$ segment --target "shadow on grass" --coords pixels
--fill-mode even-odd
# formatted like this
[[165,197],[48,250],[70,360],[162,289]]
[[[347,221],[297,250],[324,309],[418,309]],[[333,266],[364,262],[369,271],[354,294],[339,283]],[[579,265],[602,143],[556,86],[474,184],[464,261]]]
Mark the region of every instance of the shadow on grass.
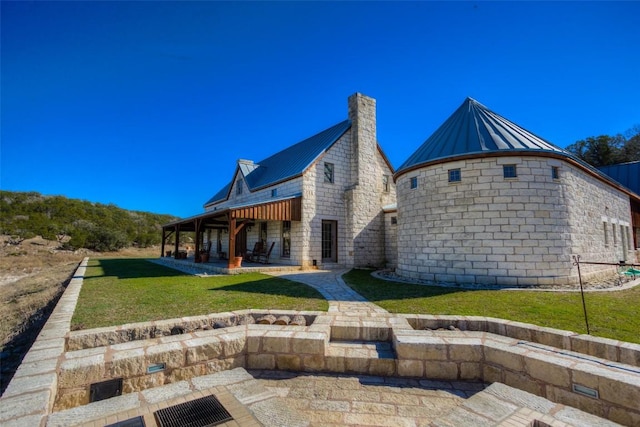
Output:
[[371,302],[394,300],[401,300],[426,298],[458,293],[477,292],[473,289],[469,289],[453,287],[433,286],[383,280],[375,278],[371,276],[371,271],[366,270],[354,269],[345,274],[343,278],[347,285],[362,296]]
[[219,291],[240,292],[250,294],[258,294],[296,298],[303,298],[325,300],[325,298],[316,290],[304,284],[283,279],[277,278],[264,278],[266,279],[247,281],[237,284],[233,284],[207,289],[213,292]]
[[[120,279],[154,277],[162,277],[185,276],[185,273],[169,268],[152,263],[144,259],[126,258],[98,258],[100,259],[91,260],[87,269],[84,279],[100,277],[116,277]],[[102,274],[97,274],[96,268],[102,268]]]

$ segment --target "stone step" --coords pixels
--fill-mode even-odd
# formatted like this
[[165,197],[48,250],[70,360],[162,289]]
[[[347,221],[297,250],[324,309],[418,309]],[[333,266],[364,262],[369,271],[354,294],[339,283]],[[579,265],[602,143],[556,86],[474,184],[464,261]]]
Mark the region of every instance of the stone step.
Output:
[[380,341],[330,341],[325,349],[326,366],[330,372],[349,373],[383,376],[392,376],[397,374],[396,359],[396,355],[390,342]]
[[327,353],[328,356],[337,356],[349,358],[350,357],[376,359],[394,359],[397,358],[390,342],[371,341],[333,341],[328,344]]

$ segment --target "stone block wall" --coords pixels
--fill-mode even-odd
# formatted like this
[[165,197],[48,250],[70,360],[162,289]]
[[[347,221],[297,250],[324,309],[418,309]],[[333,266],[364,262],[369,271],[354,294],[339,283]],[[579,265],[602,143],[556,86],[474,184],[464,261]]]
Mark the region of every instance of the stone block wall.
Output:
[[[583,261],[587,261],[617,263],[622,260],[634,262],[633,245],[633,239],[631,233],[631,212],[629,196],[576,167],[571,165],[567,165],[563,167],[561,180],[566,184],[566,198],[568,210],[573,254],[580,254]],[[585,265],[582,271],[588,273],[604,269],[611,271],[611,267],[593,266]]]
[[384,217],[385,241],[385,268],[395,269],[397,267],[398,257],[397,216],[398,216],[397,211],[393,211],[385,212]]
[[[318,265],[322,264],[321,240],[322,236],[322,220],[337,221],[337,256],[338,264],[347,265],[351,262],[348,253],[347,228],[345,210],[344,190],[349,184],[349,159],[351,140],[351,130],[349,130],[313,165],[306,171],[303,177],[303,187],[301,233],[298,241],[302,248],[303,257],[302,266],[311,266],[314,259]],[[329,183],[324,181],[324,166],[326,162],[334,164],[334,183]]]
[[[89,398],[88,384],[112,378],[123,378],[124,393],[133,393],[147,389],[237,367],[257,369],[411,377],[448,381],[468,380],[503,383],[554,401],[630,426],[640,421],[640,345],[599,338],[522,323],[474,316],[384,315],[374,318],[308,312],[314,321],[310,326],[289,326],[249,324],[214,330],[198,330],[178,335],[136,340],[66,352],[59,364],[56,410],[86,404]],[[183,321],[185,330],[202,323],[200,317],[169,320],[161,328]],[[145,337],[152,325],[137,324],[138,332],[133,333],[130,326],[127,333],[118,336]],[[597,398],[577,393],[574,386],[587,387],[597,394]],[[165,363],[165,370],[147,374],[147,368],[154,363]],[[103,330],[93,334],[113,337]],[[74,333],[74,339],[78,342],[81,333]],[[85,338],[93,332],[84,331]]]
[[[407,278],[427,281],[504,286],[533,286],[577,283],[577,273],[572,264],[571,256],[584,250],[591,256],[605,252],[604,244],[596,242],[603,227],[598,200],[608,200],[610,214],[625,222],[624,194],[610,189],[559,159],[533,156],[506,156],[502,157],[481,157],[432,165],[402,175],[398,180],[398,273]],[[503,178],[503,166],[514,164],[517,169],[517,178]],[[460,168],[461,182],[448,183],[448,170]],[[560,179],[552,178],[551,167],[559,167]],[[417,188],[410,189],[410,178],[417,178]],[[629,214],[628,197],[625,211]]]

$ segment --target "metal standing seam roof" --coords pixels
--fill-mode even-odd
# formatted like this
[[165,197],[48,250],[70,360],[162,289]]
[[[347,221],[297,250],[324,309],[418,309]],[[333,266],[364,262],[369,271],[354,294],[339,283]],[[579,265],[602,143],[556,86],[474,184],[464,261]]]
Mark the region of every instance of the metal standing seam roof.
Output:
[[[330,148],[351,126],[351,120],[345,120],[319,133],[293,145],[257,163],[251,164],[241,161],[239,167],[248,188],[252,191],[301,175],[319,156]],[[227,199],[233,181],[225,186],[206,202],[205,206]]]
[[495,113],[477,101],[468,97],[457,110],[398,168],[396,175],[400,174],[404,170],[429,162],[468,154],[513,151],[549,151],[569,155],[567,152],[503,117]]
[[634,161],[636,162],[631,162],[619,164],[600,167],[598,168],[600,171],[640,196],[640,161]]

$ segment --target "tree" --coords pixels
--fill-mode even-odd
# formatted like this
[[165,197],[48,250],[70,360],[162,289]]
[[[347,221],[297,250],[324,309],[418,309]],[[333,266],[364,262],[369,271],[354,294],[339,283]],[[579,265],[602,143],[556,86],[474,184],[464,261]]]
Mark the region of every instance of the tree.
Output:
[[565,149],[579,158],[596,167],[628,162],[635,161],[640,161],[640,125],[636,125],[631,129],[626,132],[626,136],[621,134],[613,136],[606,135],[602,135],[595,137],[589,137],[583,140],[579,140]]

